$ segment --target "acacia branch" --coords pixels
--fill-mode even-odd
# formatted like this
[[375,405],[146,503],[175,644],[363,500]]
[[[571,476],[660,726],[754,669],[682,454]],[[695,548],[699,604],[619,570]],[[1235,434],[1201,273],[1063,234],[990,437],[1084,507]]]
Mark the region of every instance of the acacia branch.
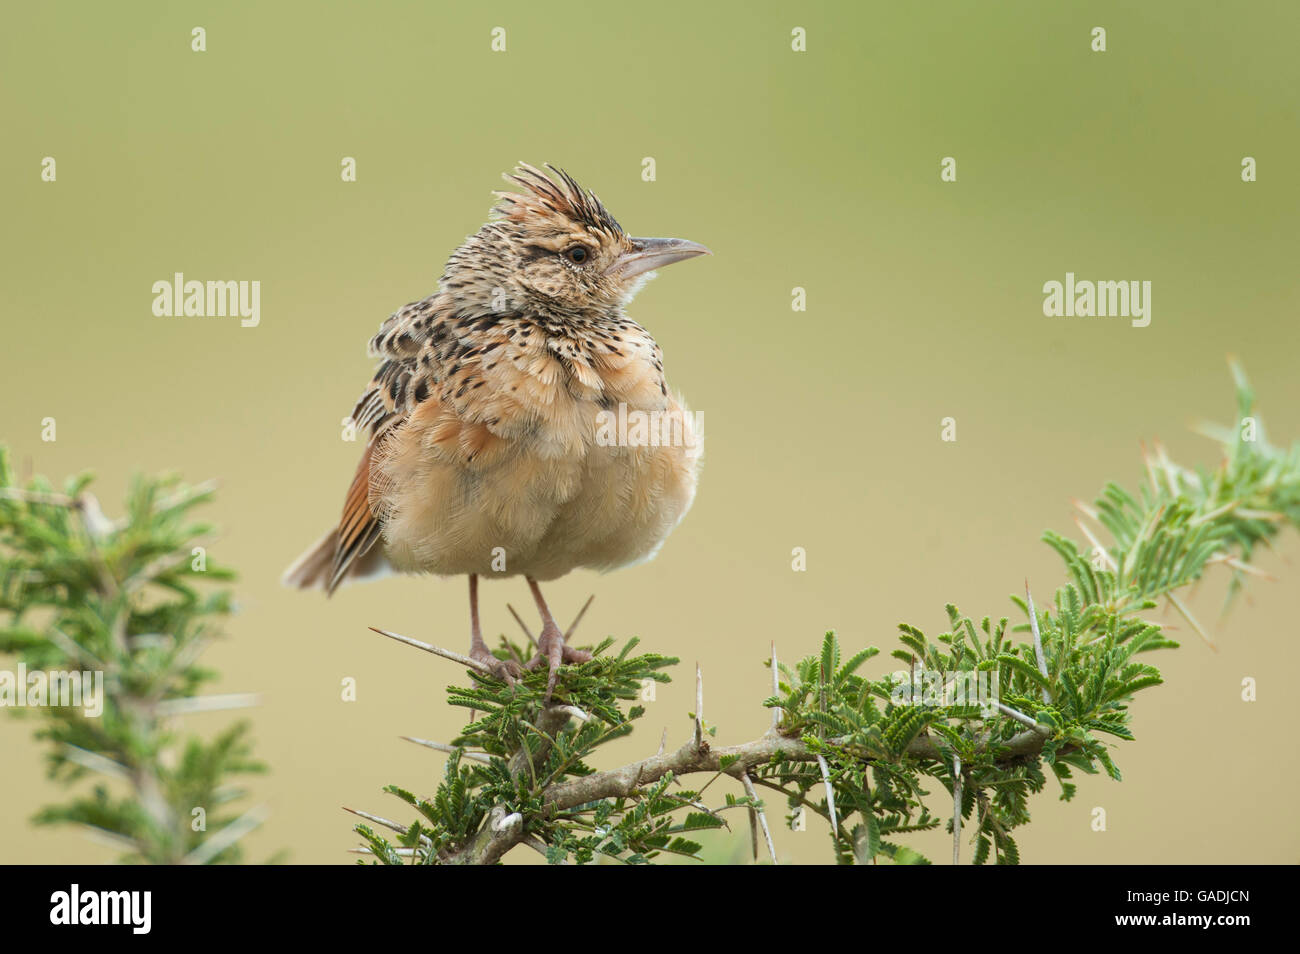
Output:
[[[531,832],[518,811],[507,815],[504,807],[521,805],[509,783],[469,773],[467,783],[492,792],[475,804],[483,823],[470,838],[444,843],[439,862],[491,864],[515,846],[541,838],[563,856],[604,851],[605,819],[624,814],[631,830],[653,817],[652,837],[633,834],[634,847],[615,840],[613,854],[653,854],[668,836],[704,825],[674,828],[658,821],[673,805],[643,801],[693,773],[708,773],[699,793],[724,774],[743,784],[750,806],[756,857],[760,824],[775,861],[766,820],[756,806],[755,785],[772,788],[829,820],[840,860],[847,860],[839,817],[875,810],[865,768],[873,765],[914,780],[927,776],[952,778],[953,860],[960,861],[964,791],[975,799],[976,860],[1019,858],[1011,832],[1027,818],[1022,769],[1048,757],[1061,780],[1071,777],[1057,762],[1064,755],[1088,770],[1100,766],[1118,780],[1118,771],[1092,730],[1128,737],[1126,704],[1136,690],[1160,683],[1159,671],[1148,665],[1119,666],[1138,652],[1177,645],[1137,613],[1165,597],[1212,646],[1203,630],[1172,591],[1200,577],[1210,564],[1224,563],[1236,573],[1254,571],[1246,561],[1287,523],[1300,527],[1300,448],[1281,450],[1225,431],[1226,458],[1212,478],[1173,465],[1160,445],[1143,454],[1152,487],[1137,498],[1109,483],[1094,507],[1074,502],[1081,514],[1110,533],[1109,547],[1085,523],[1077,521],[1095,552],[1089,560],[1076,542],[1049,531],[1043,538],[1066,562],[1070,579],[1041,614],[1026,581],[1023,604],[1033,642],[1028,646],[1005,643],[1006,618],[994,628],[986,616],[982,641],[972,620],[948,604],[951,631],[932,641],[915,627],[900,625],[912,659],[942,673],[992,671],[993,686],[1008,690],[1010,706],[997,698],[982,704],[983,722],[964,720],[956,737],[933,728],[914,734],[929,716],[882,717],[870,694],[888,695],[890,683],[875,684],[852,673],[871,654],[864,650],[838,671],[838,644],[828,632],[820,660],[810,656],[793,669],[786,699],[774,647],[772,653],[771,727],[761,737],[737,745],[713,747],[705,730],[702,674],[697,664],[691,738],[679,748],[605,771],[584,774],[570,769],[606,739],[579,730],[562,737],[574,711],[561,705],[536,709],[511,698],[475,690],[513,721],[506,766],[516,782],[530,777]],[[621,654],[612,665],[621,674],[602,689],[625,699],[635,698]],[[1252,413],[1254,397],[1238,375],[1238,419]],[[577,747],[539,780],[540,770],[558,744]],[[459,662],[465,657],[387,632],[387,636]],[[990,789],[1014,782],[1006,807],[990,802]],[[805,798],[819,779],[826,787],[826,803],[816,806]],[[683,803],[707,811],[694,791]],[[862,786],[863,792],[834,787],[837,780]],[[474,726],[470,738],[484,748],[481,727]],[[595,811],[603,821],[593,827],[582,817]],[[896,740],[903,732],[911,739],[900,753]],[[899,832],[929,826],[894,825]],[[1066,799],[1076,786],[1062,781]]]
[[[703,772],[724,774],[738,779],[751,770],[776,759],[794,762],[816,762],[818,755],[800,740],[769,732],[755,740],[737,745],[712,748],[707,745],[697,749],[692,740],[674,752],[655,756],[617,768],[573,779],[548,787],[543,794],[544,801],[552,812],[561,811],[604,798],[628,796],[639,787],[657,781],[670,772],[675,776]],[[1012,763],[1037,756],[1041,751],[1047,737],[1039,730],[1029,730],[1018,734],[1002,743],[992,743],[999,754],[999,763]],[[922,735],[907,747],[906,756],[922,760],[937,761],[945,757],[930,737]],[[724,759],[733,759],[724,768]],[[987,742],[980,750],[989,748]]]
[[[733,746],[711,747],[706,740],[698,747],[693,738],[674,752],[660,754],[616,768],[546,786],[541,795],[550,816],[605,798],[626,798],[671,773],[674,778],[697,773],[723,774],[741,780],[752,770],[774,761],[817,763],[818,755],[801,740],[769,731],[757,739]],[[522,826],[503,826],[491,819],[467,846],[444,859],[447,864],[493,864],[524,838]],[[1039,755],[1047,737],[1039,728],[1022,732],[1002,742],[985,741],[979,750],[995,749],[1000,763],[1010,764]],[[921,760],[936,761],[946,758],[930,736],[922,734],[908,745],[905,756]]]

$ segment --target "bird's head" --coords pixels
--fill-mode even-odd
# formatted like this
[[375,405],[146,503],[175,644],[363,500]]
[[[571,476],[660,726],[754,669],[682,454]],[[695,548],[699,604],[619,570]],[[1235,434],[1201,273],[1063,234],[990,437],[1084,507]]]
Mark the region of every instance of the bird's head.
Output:
[[593,192],[584,189],[568,174],[549,165],[550,175],[523,163],[506,180],[523,187],[523,192],[497,192],[496,215],[450,256],[442,284],[464,310],[485,313],[520,313],[546,315],[561,320],[595,320],[619,313],[658,267],[710,252],[695,242],[670,238],[640,238],[627,235]]

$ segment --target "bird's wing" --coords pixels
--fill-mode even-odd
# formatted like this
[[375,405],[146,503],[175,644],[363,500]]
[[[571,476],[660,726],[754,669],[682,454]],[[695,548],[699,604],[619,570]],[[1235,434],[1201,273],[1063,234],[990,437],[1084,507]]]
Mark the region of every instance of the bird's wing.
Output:
[[376,461],[385,454],[385,447],[414,416],[428,450],[442,459],[467,466],[527,424],[523,419],[531,395],[527,387],[508,386],[506,382],[528,377],[512,364],[500,367],[510,336],[496,315],[464,317],[454,315],[443,297],[434,296],[405,306],[387,318],[369,344],[369,353],[381,362],[350,416],[358,430],[369,431],[369,439],[345,500],[329,582],[331,591],[348,573],[350,568],[374,546],[382,534],[383,514],[378,502],[383,493]]
[[368,431],[369,438],[348,491],[337,531],[335,549],[327,587],[332,593],[354,565],[379,541],[382,530],[377,508],[373,504],[371,467],[374,456],[385,440],[431,392],[431,382],[438,375],[428,359],[421,363],[421,353],[427,349],[428,333],[437,317],[436,299],[431,298],[406,305],[384,321],[379,332],[370,342],[369,353],[381,359],[377,370],[353,409],[351,418],[358,431]]
[[629,319],[619,326],[619,334],[599,341],[578,341],[546,334],[530,320],[517,314],[466,313],[455,310],[446,296],[437,295],[408,305],[391,315],[370,342],[369,353],[381,362],[351,416],[358,429],[368,429],[370,437],[348,494],[338,532],[330,585],[334,587],[380,538],[395,494],[412,473],[401,461],[440,466],[462,472],[491,467],[521,441],[545,441],[549,455],[574,454],[582,451],[584,430],[572,417],[570,403],[558,399],[567,391],[595,400],[603,398],[634,401],[639,407],[658,398],[664,391],[658,347],[645,331]]

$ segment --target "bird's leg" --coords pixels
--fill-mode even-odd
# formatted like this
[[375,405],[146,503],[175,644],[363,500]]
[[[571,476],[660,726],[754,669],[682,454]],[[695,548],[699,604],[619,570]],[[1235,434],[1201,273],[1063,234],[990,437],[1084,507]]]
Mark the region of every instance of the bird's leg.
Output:
[[499,678],[508,684],[513,684],[516,678],[523,673],[521,667],[512,660],[500,660],[493,654],[482,636],[478,608],[478,582],[476,574],[469,574],[469,585],[471,632],[471,644],[470,657],[486,666]]
[[538,653],[527,665],[529,669],[534,669],[544,661],[548,662],[549,670],[546,698],[549,702],[557,679],[559,666],[563,663],[577,663],[589,661],[592,657],[589,652],[572,648],[566,645],[563,631],[557,625],[547,605],[536,580],[531,577],[526,577],[529,586],[536,603],[543,622],[543,627],[538,637]]

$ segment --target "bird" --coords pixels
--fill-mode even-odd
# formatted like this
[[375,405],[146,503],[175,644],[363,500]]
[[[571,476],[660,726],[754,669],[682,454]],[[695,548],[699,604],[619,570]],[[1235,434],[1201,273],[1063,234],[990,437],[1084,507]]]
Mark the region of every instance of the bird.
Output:
[[[662,350],[649,332],[625,313],[633,298],[661,267],[713,252],[685,239],[629,236],[598,198],[561,168],[521,163],[504,176],[513,191],[497,191],[488,221],[450,254],[434,294],[394,311],[368,343],[377,368],[349,417],[367,439],[337,523],[284,572],[287,586],[333,592],[342,585],[397,573],[468,577],[471,659],[509,685],[544,663],[549,667],[545,700],[551,700],[561,665],[590,661],[591,653],[567,645],[539,587],[578,568],[606,571],[651,560],[693,504],[702,460],[702,426],[666,381]],[[478,578],[524,576],[542,621],[535,654],[525,665],[495,656],[483,638],[478,607]]]

